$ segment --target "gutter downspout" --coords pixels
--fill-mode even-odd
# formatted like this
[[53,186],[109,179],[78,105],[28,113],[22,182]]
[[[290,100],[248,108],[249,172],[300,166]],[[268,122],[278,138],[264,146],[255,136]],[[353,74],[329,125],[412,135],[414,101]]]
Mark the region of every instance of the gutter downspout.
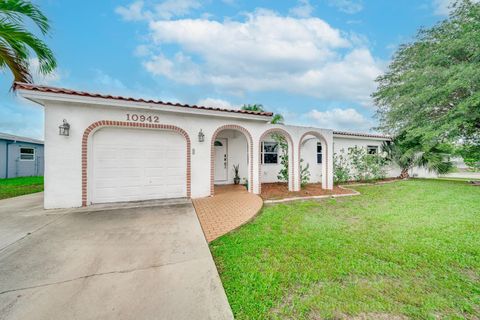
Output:
[[13,141],[11,141],[6,143],[6,160],[5,175],[5,179],[9,178],[8,177],[9,167],[9,145],[16,143]]

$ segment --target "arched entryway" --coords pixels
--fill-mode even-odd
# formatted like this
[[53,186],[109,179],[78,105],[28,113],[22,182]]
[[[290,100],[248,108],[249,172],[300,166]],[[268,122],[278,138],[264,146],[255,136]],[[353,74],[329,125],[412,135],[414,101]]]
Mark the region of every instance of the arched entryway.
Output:
[[[323,189],[328,189],[329,169],[330,165],[328,161],[329,150],[327,141],[321,133],[316,131],[308,131],[303,134],[299,140],[298,153],[299,164],[298,172],[301,172],[301,166],[309,164],[310,178],[310,182],[316,183],[321,182]],[[298,184],[301,185],[301,177],[298,177]]]
[[[261,194],[262,183],[276,182],[280,180],[278,178],[280,170],[284,167],[281,163],[282,159],[281,154],[286,151],[288,155],[288,189],[293,192],[294,188],[294,183],[295,179],[294,174],[294,149],[293,140],[290,134],[282,128],[272,128],[265,131],[259,138],[259,148],[258,152],[259,160],[259,193]],[[280,142],[279,144],[279,137],[283,138],[287,147],[287,150],[283,150]]]
[[253,140],[249,131],[243,127],[236,125],[225,125],[216,129],[211,140],[211,183],[210,194],[214,196],[215,190],[215,185],[221,185],[234,184],[235,172],[234,166],[238,166],[238,175],[240,179],[240,184],[248,185],[248,191],[253,191]]

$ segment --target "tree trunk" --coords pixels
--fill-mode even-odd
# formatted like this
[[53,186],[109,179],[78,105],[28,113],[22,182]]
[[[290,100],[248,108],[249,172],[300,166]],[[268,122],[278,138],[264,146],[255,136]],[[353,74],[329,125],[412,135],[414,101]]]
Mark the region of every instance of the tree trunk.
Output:
[[409,169],[408,168],[404,168],[404,170],[403,168],[399,177],[399,179],[406,179],[410,177],[409,175],[409,171],[408,173]]

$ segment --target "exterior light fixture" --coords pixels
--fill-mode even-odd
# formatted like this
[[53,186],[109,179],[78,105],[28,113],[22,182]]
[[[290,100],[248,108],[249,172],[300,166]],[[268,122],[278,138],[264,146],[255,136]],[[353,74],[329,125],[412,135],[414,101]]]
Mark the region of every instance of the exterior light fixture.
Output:
[[69,136],[70,125],[65,118],[64,120],[63,118],[63,124],[59,126],[59,135],[65,136]]
[[205,136],[203,132],[202,133],[202,129],[201,128],[198,134],[198,141],[200,142],[204,142],[205,138]]

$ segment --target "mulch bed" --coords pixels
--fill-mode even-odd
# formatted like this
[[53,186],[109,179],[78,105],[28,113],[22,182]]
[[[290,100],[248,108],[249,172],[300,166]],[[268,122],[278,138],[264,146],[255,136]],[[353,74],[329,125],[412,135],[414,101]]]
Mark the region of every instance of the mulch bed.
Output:
[[348,194],[355,194],[350,190],[349,190],[335,186],[333,190],[327,190],[322,188],[320,183],[309,184],[307,185],[299,191],[294,192],[288,190],[288,185],[285,183],[263,183],[261,190],[261,197],[265,200],[275,200],[298,197],[302,197],[321,196],[325,195]]

